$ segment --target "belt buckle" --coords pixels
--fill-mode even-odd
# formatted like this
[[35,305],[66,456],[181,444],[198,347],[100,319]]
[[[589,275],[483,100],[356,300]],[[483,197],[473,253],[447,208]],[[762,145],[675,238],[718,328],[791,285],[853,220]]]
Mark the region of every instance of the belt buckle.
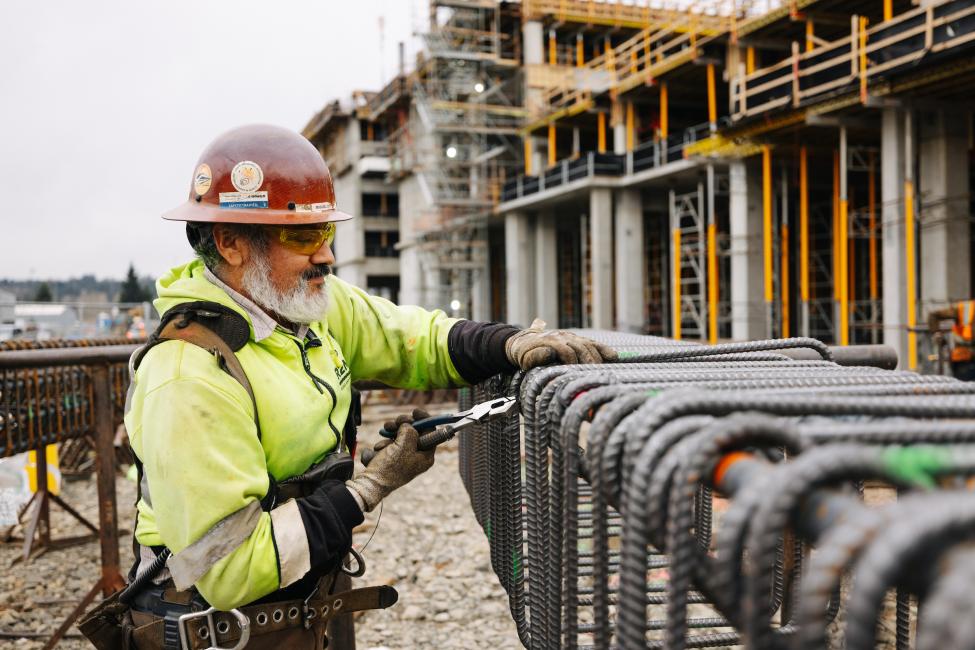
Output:
[[[214,623],[213,614],[221,610],[211,607],[205,611],[191,612],[181,615],[178,620],[179,637],[181,650],[192,650],[187,627],[189,621],[198,618],[206,618],[207,623],[208,637],[213,644],[217,644],[217,627]],[[228,612],[236,618],[241,630],[241,637],[235,646],[226,648],[216,645],[209,646],[206,650],[242,650],[249,640],[249,628],[250,622],[249,618],[237,609],[233,609]]]
[[304,600],[302,606],[302,621],[304,629],[310,629],[313,621],[317,614],[315,608],[310,608],[309,603],[312,599],[320,590],[320,583],[312,591]]

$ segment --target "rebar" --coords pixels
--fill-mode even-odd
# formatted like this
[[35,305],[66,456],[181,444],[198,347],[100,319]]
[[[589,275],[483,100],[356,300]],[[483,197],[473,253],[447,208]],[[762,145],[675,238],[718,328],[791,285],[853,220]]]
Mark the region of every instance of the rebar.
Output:
[[[914,644],[914,602],[923,613],[926,597],[975,613],[975,598],[934,571],[918,569],[940,557],[956,557],[975,534],[964,513],[975,512],[975,497],[954,489],[975,467],[975,386],[951,379],[849,364],[865,361],[889,368],[892,360],[887,350],[843,350],[844,365],[833,364],[830,348],[811,339],[773,340],[711,346],[595,330],[579,331],[621,351],[618,363],[539,368],[462,392],[465,406],[504,394],[518,398],[521,416],[462,434],[460,471],[476,515],[489,538],[492,566],[507,594],[521,642],[528,648],[694,648],[743,644],[747,648],[872,647],[880,599],[890,588],[897,591],[895,638],[898,649]],[[931,611],[925,648],[968,637],[957,620]],[[904,496],[890,503],[866,504],[875,489],[864,479],[900,489]],[[841,599],[843,575],[875,573]],[[847,619],[846,638],[826,627],[840,611]],[[805,348],[807,360],[792,359],[783,351]],[[975,561],[964,560],[965,576],[975,576]],[[952,508],[960,514],[957,522],[943,514]]]

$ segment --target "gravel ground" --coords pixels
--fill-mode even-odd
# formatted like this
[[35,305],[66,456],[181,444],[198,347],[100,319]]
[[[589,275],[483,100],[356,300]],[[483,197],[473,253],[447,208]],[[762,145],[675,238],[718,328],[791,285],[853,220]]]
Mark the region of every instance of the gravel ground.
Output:
[[[489,546],[472,512],[457,471],[456,442],[441,446],[434,468],[386,499],[380,519],[378,508],[356,532],[357,549],[376,531],[364,552],[368,572],[355,584],[387,584],[398,588],[400,601],[388,610],[364,612],[356,618],[357,645],[360,649],[453,648],[521,648],[507,608],[507,599],[489,565]],[[10,564],[21,554],[21,544],[0,544],[0,648],[39,648],[99,576],[99,549],[97,541],[70,548],[49,551],[27,563]],[[64,484],[63,497],[92,521],[97,521],[96,485],[93,479]],[[366,407],[360,435],[364,443],[376,439],[380,423],[408,410],[401,406],[371,404]],[[135,485],[121,477],[117,482],[120,527],[131,528]],[[86,530],[57,507],[52,508],[51,522],[54,539],[82,534]],[[132,559],[130,534],[123,534],[120,545],[124,573]],[[90,648],[74,629],[58,648]],[[455,403],[427,406],[431,413],[454,410]]]

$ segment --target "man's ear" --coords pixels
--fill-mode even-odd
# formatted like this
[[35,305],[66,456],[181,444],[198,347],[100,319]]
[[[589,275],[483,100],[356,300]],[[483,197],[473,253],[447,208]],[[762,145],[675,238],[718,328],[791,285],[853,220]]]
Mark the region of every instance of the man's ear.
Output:
[[240,268],[249,257],[249,241],[240,234],[238,230],[225,224],[215,224],[213,230],[213,239],[219,253],[228,265],[234,268]]

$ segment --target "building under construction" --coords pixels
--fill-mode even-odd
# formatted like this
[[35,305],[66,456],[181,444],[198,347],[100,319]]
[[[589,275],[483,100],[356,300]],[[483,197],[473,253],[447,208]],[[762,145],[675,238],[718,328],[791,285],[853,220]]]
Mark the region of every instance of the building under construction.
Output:
[[819,0],[656,3],[579,0],[432,0],[423,53],[380,90],[325,107],[304,129],[332,166],[342,207],[362,216],[338,241],[339,274],[404,302],[451,309],[456,315],[526,324],[539,315],[552,326],[605,328],[709,341],[807,335],[838,344],[885,342],[895,347],[905,367],[915,367],[924,356],[922,328],[927,312],[972,296],[971,203],[972,91],[975,86],[975,1]]

